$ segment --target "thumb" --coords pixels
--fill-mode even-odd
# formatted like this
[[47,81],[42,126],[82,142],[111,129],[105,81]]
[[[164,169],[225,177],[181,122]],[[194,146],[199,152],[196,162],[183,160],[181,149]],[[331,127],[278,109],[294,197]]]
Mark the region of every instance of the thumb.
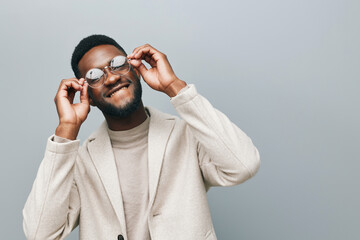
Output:
[[88,87],[88,83],[85,82],[83,86],[81,91],[80,92],[80,102],[85,104],[88,105],[89,105]]
[[141,60],[134,60],[134,59],[130,61],[131,65],[137,69],[138,69],[138,70],[143,77],[144,77],[144,74],[145,76],[148,70],[144,64],[143,64]]

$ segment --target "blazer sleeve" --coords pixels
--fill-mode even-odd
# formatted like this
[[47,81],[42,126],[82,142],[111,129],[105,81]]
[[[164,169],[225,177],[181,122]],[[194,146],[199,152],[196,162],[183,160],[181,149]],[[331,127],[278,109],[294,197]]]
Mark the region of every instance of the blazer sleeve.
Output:
[[52,140],[54,136],[51,136],[48,140],[44,157],[38,170],[37,175],[23,210],[23,226],[24,232],[27,238],[32,240],[39,239],[63,239],[78,225],[78,221],[80,208],[80,200],[76,184],[74,180],[74,168],[78,150],[80,144],[79,140],[63,143],[59,143]]
[[201,169],[206,187],[215,186],[231,186],[241,183],[255,175],[259,168],[260,164],[260,160],[259,153],[249,137],[223,114],[212,106],[209,101],[202,96],[198,94],[194,85],[190,84],[187,88],[181,90],[178,95],[172,98],[171,102],[180,116],[186,123],[197,142],[197,148],[199,164]]

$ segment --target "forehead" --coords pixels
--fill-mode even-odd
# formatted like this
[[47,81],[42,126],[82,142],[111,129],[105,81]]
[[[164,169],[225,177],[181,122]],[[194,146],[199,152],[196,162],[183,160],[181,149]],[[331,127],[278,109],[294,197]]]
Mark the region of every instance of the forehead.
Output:
[[124,53],[114,46],[112,45],[100,45],[95,47],[94,47],[87,52],[81,59],[78,64],[79,72],[80,70],[81,75],[84,75],[89,69],[94,68],[102,68],[109,65],[109,62],[116,56],[121,55],[126,56],[125,53]]

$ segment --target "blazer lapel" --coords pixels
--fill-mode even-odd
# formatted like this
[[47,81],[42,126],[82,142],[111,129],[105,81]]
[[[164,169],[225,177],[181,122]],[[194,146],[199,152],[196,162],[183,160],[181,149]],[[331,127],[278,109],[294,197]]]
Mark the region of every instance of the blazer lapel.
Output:
[[151,208],[153,204],[155,197],[157,189],[163,160],[165,151],[168,141],[171,132],[172,132],[175,122],[175,118],[170,115],[162,113],[152,108],[147,107],[150,113],[150,122],[148,140],[148,158],[149,180],[149,207]]
[[[92,160],[96,168],[107,193],[114,210],[120,223],[122,232],[126,237],[126,227],[123,202],[113,151],[107,129],[107,124],[105,120],[96,133],[92,137],[88,145],[88,149]],[[150,116],[150,122],[148,140],[148,151],[149,185],[149,206],[151,209],[155,198],[165,151],[170,134],[174,128],[175,120],[173,116],[160,112],[157,110],[147,106]]]
[[126,227],[124,211],[122,196],[119,181],[117,169],[111,144],[107,129],[107,123],[104,121],[103,123],[95,134],[93,139],[88,145],[88,149],[92,160],[96,168],[107,193],[114,210],[120,223],[121,229],[123,234],[126,234]]

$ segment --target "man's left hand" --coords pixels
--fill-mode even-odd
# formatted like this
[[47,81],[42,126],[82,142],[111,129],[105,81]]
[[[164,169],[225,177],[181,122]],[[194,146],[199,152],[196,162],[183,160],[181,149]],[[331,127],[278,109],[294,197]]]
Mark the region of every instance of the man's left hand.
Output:
[[[175,74],[165,54],[162,53],[148,44],[138,47],[133,50],[133,53],[127,56],[130,60],[130,64],[139,71],[142,76],[144,80],[152,89],[166,93],[170,97],[175,97],[182,88],[186,86],[186,83],[178,78]],[[142,60],[146,61],[152,68],[147,69],[145,65],[142,62]]]

